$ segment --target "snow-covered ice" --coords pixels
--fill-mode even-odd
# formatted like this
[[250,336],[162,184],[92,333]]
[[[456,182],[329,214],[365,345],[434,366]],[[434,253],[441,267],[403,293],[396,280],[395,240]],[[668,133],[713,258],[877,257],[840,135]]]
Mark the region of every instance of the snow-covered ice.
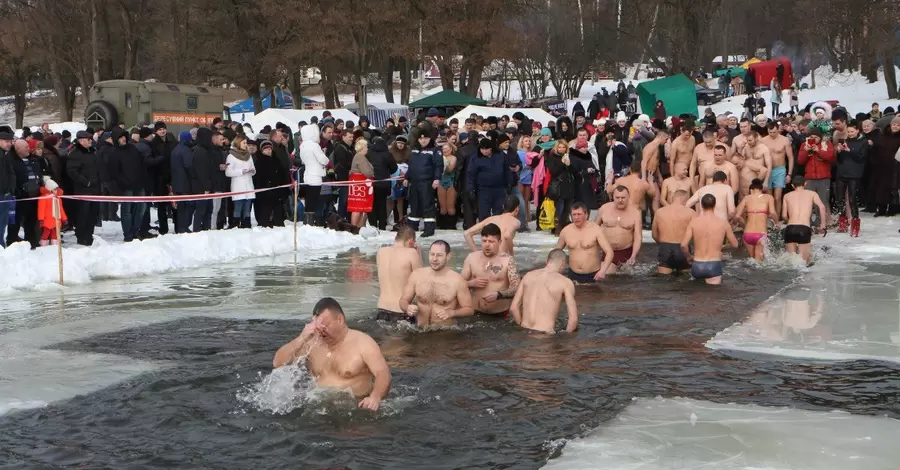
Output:
[[[293,252],[292,227],[282,227],[270,229],[256,227],[252,229],[216,231],[165,236],[153,239],[128,243],[109,243],[98,237],[93,247],[80,247],[66,242],[63,251],[64,278],[66,284],[82,284],[101,278],[125,278],[201,267],[212,264],[226,263],[253,257],[263,257]],[[58,282],[57,249],[54,245],[33,250],[25,243],[17,243],[0,252],[0,293],[8,295],[18,290],[45,288]],[[307,254],[328,256],[338,250],[366,246],[377,246],[393,239],[387,232],[370,238],[319,228],[302,226],[297,229],[298,251]]]
[[853,415],[843,412],[816,412],[786,408],[749,405],[721,404],[680,398],[672,399],[635,399],[618,417],[587,436],[567,442],[560,457],[549,461],[543,469],[578,470],[611,469],[793,469],[819,469],[866,470],[895,468],[900,455],[895,439],[900,433],[900,422],[888,418]]

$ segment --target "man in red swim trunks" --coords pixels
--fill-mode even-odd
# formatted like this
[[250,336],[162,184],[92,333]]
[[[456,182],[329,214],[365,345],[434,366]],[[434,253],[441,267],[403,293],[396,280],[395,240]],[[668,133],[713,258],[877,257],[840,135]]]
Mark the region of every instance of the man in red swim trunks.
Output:
[[614,274],[619,266],[623,265],[633,266],[640,250],[642,241],[641,213],[637,206],[629,203],[630,197],[628,188],[624,186],[617,186],[612,193],[613,201],[605,204],[600,209],[596,220],[606,238],[613,249],[614,255],[613,262],[606,274]]

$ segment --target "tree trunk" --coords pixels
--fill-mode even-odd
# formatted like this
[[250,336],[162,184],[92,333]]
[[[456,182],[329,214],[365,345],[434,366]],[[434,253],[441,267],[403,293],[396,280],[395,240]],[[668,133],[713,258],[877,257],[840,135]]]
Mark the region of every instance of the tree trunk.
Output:
[[896,99],[900,98],[900,93],[898,93],[898,86],[893,51],[888,50],[885,54],[881,55],[884,57],[884,75],[889,99]]
[[326,66],[321,69],[322,77],[320,83],[322,88],[325,101],[325,107],[328,109],[335,109],[336,100],[335,87],[333,83],[333,76],[330,65],[326,63]]
[[92,70],[94,82],[100,81],[100,65],[99,48],[98,23],[98,13],[97,2],[100,0],[90,0],[91,20],[91,33],[92,55]]
[[395,103],[394,97],[393,74],[394,69],[392,60],[390,57],[386,57],[384,61],[383,68],[382,86],[387,103]]
[[290,76],[290,87],[292,95],[292,109],[303,109],[302,96],[302,81],[301,72],[294,71]]
[[15,120],[15,124],[16,128],[22,128],[24,124],[24,116],[26,108],[26,103],[25,92],[23,92],[14,94]]
[[642,51],[638,65],[635,70],[633,77],[634,80],[638,79],[638,76],[641,66],[643,66],[644,61],[647,51],[650,46],[656,28],[660,4],[661,3],[657,2],[654,12],[646,44],[642,49]]
[[99,66],[100,71],[99,75],[101,80],[106,80],[114,78],[115,76],[111,54],[111,44],[113,44],[109,25],[109,8],[104,4],[99,6],[99,11],[100,29],[98,32],[99,41],[97,41]]
[[262,99],[259,90],[259,83],[255,83],[245,88],[248,94],[252,99],[255,113],[257,114],[263,111]]
[[443,90],[454,90],[454,73],[452,65],[452,57],[448,60],[439,60],[435,61],[438,66],[440,74],[440,78]]
[[412,81],[411,80],[411,64],[409,58],[403,58],[400,74],[400,103],[403,105],[408,105],[410,101],[410,94]]
[[69,96],[69,88],[65,82],[62,75],[57,61],[50,61],[50,71],[51,79],[57,99],[58,113],[58,119],[62,122],[68,122],[72,121],[72,101]]
[[358,111],[361,115],[366,115],[367,111],[367,85],[365,81],[365,74],[362,72],[358,72],[356,75],[356,80],[358,87]]

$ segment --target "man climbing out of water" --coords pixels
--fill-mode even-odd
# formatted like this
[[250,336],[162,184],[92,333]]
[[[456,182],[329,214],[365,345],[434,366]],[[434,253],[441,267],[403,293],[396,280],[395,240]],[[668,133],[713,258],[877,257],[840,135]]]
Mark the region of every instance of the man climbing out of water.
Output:
[[[695,207],[705,195],[711,195],[716,199],[715,214],[723,220],[730,221],[735,215],[734,191],[728,183],[726,174],[721,171],[717,171],[713,176],[712,183],[701,188],[687,201],[686,205],[688,208]],[[702,209],[698,208],[697,212],[702,214]]]
[[482,233],[482,229],[490,224],[496,225],[500,228],[502,236],[500,251],[512,255],[514,251],[513,243],[515,236],[521,225],[518,216],[520,209],[519,201],[516,196],[510,195],[506,197],[504,204],[504,213],[499,215],[488,217],[465,231],[464,234],[467,244],[474,254],[480,251],[474,241],[475,234]]
[[377,412],[381,401],[389,392],[391,381],[391,373],[378,345],[370,336],[360,331],[348,328],[342,308],[334,298],[326,297],[317,302],[313,310],[313,319],[304,328],[300,335],[277,351],[273,360],[273,369],[296,363],[300,359],[305,357],[308,369],[315,378],[317,387],[339,390],[350,389],[357,398],[364,397],[359,403],[358,407]]
[[[806,189],[806,181],[803,176],[793,176],[792,183],[794,190],[784,196],[782,211],[782,218],[787,224],[783,232],[786,252],[793,254],[798,253],[805,263],[809,264],[811,244],[812,230],[809,224],[811,219],[814,207],[818,207],[820,214],[826,214],[825,207],[822,200],[816,192]],[[826,227],[826,221],[825,217],[819,217],[819,230],[824,232]]]
[[[604,279],[607,271],[612,264],[614,256],[612,247],[597,224],[588,220],[588,211],[586,205],[581,202],[577,202],[572,205],[571,214],[572,223],[566,226],[560,233],[556,249],[566,248],[569,252],[569,266],[566,276],[576,282],[592,282]],[[603,258],[602,263],[599,255],[602,250]]]
[[608,269],[607,274],[614,274],[618,266],[625,265],[632,266],[634,265],[642,244],[642,220],[641,213],[635,205],[629,203],[630,199],[629,188],[625,186],[617,186],[612,193],[613,201],[603,205],[599,210],[596,222],[613,249],[613,263]]
[[685,204],[689,196],[686,190],[677,190],[673,196],[673,203],[660,209],[653,220],[652,229],[653,239],[657,242],[659,251],[658,256],[658,273],[667,275],[677,271],[690,269],[690,264],[687,260],[681,248],[681,242],[684,238],[688,226],[697,216],[696,212],[689,208]]
[[[475,303],[474,309],[476,315],[503,318],[509,317],[509,306],[519,284],[519,276],[514,256],[501,251],[501,228],[495,224],[486,224],[481,231],[481,242],[482,250],[470,254],[466,257],[462,272],[462,276],[472,290],[472,298]],[[517,198],[512,197],[515,202],[518,208]]]
[[416,244],[415,233],[411,227],[404,225],[399,227],[393,245],[380,248],[376,256],[380,292],[376,319],[390,322],[405,321],[415,324],[417,319],[406,314],[404,309],[400,308],[400,298],[408,280],[413,271],[422,267],[421,253]]
[[[716,197],[711,194],[706,194],[701,198],[702,214],[690,222],[681,243],[681,248],[687,261],[692,264],[691,273],[695,279],[703,279],[708,285],[721,285],[723,272],[722,253],[723,241],[727,241],[733,248],[738,248],[738,243],[729,222],[720,218],[714,211],[717,204]],[[693,238],[695,255],[690,254],[690,243]]]
[[525,328],[536,331],[550,333],[555,333],[555,326],[561,303],[565,300],[568,316],[566,331],[574,334],[578,324],[578,316],[577,307],[574,295],[575,291],[574,283],[563,274],[567,269],[566,253],[558,248],[551,251],[548,256],[546,266],[542,269],[531,271],[525,275],[517,290],[510,306],[510,310],[516,323]]
[[473,316],[472,299],[466,282],[460,274],[447,267],[451,256],[449,243],[438,239],[431,246],[429,252],[429,266],[415,270],[409,277],[400,300],[400,308],[409,315],[416,317],[418,326],[424,328],[434,325],[455,325],[455,318]]

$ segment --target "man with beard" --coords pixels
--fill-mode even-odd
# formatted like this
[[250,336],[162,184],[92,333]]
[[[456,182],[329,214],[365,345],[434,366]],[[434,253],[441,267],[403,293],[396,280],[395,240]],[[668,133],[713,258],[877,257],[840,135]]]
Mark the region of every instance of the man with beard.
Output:
[[[566,226],[560,233],[556,249],[567,248],[569,253],[570,263],[566,276],[574,282],[592,282],[604,279],[613,262],[614,256],[613,249],[607,240],[601,228],[595,223],[588,220],[588,211],[584,203],[576,202],[573,206],[571,212],[572,223]],[[602,263],[600,256],[602,250],[603,256]]]
[[613,200],[600,208],[596,222],[600,227],[613,250],[613,260],[607,274],[614,274],[618,266],[624,265],[633,266],[639,253],[642,242],[642,223],[640,210],[631,201],[628,187],[619,184],[612,193]]
[[[76,134],[76,140],[69,153],[67,159],[66,171],[73,184],[74,195],[100,195],[101,171],[101,164],[100,159],[92,145],[92,137],[90,133],[79,130]],[[99,202],[77,201],[77,212],[75,220],[75,232],[78,245],[91,246],[93,242],[93,235],[96,221],[99,215]]]
[[400,301],[400,308],[409,315],[416,317],[418,326],[424,328],[443,325],[455,325],[456,318],[473,316],[472,299],[466,282],[460,274],[447,267],[451,256],[449,244],[441,239],[431,244],[429,252],[429,266],[413,271],[407,283]]
[[547,333],[555,333],[555,326],[561,303],[565,300],[568,317],[566,332],[574,333],[578,324],[578,315],[575,297],[575,287],[573,281],[565,277],[562,273],[567,271],[566,253],[558,248],[551,251],[544,268],[532,271],[526,274],[522,280],[510,306],[510,310],[516,323],[524,328],[535,331]]
[[473,252],[466,257],[462,272],[462,276],[472,290],[472,297],[475,303],[475,315],[497,318],[506,318],[509,314],[509,305],[519,283],[519,275],[514,256],[501,251],[501,229],[495,224],[487,224],[481,231],[481,251]]

